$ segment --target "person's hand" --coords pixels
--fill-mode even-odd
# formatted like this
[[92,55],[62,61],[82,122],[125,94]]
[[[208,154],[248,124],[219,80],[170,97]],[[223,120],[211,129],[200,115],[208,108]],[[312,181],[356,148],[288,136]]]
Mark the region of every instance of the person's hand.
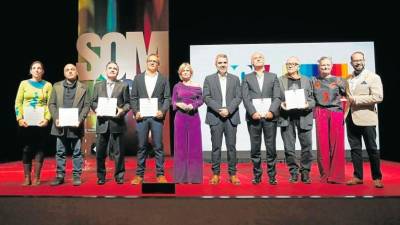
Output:
[[219,115],[224,118],[228,117],[229,113],[229,112],[226,108],[223,108],[219,109]]
[[56,127],[60,127],[59,120],[60,119],[56,119],[55,121],[55,125]]
[[266,119],[272,119],[273,117],[273,113],[269,111],[268,111],[265,116]]
[[255,120],[260,120],[261,118],[261,116],[259,112],[256,112],[252,114],[252,119]]
[[162,111],[158,110],[160,111],[157,111],[156,116],[156,118],[161,119],[163,118],[163,114]]
[[123,116],[124,112],[122,108],[117,107],[117,110],[116,117],[120,117]]
[[286,111],[287,111],[287,109],[286,102],[282,102],[281,104],[281,108]]
[[46,119],[44,119],[40,121],[38,125],[40,127],[46,127],[48,124],[48,120]]
[[140,112],[136,112],[135,115],[134,119],[135,118],[138,122],[138,120],[142,120],[143,118]]
[[18,120],[18,123],[20,127],[28,127],[28,126],[27,122],[23,119],[19,119],[21,120]]
[[309,104],[306,100],[304,109],[308,109],[309,108]]
[[178,102],[177,104],[176,102],[176,106],[177,106],[181,109],[185,111],[186,111],[187,105],[186,104],[182,102]]
[[186,110],[186,111],[190,111],[194,109],[192,108],[194,108],[192,104],[188,104]]

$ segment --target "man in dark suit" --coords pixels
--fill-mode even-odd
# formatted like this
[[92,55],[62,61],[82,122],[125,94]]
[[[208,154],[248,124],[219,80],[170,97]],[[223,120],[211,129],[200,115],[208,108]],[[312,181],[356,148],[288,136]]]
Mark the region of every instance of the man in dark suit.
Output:
[[[243,102],[246,109],[246,118],[251,144],[251,159],[253,163],[253,168],[254,178],[251,183],[258,184],[261,182],[262,171],[261,160],[261,134],[264,133],[264,139],[266,148],[267,162],[267,171],[269,178],[269,182],[272,186],[277,184],[276,175],[276,140],[277,120],[279,116],[279,109],[281,101],[279,82],[276,74],[267,72],[265,72],[264,57],[262,53],[254,53],[251,57],[251,62],[254,68],[254,71],[246,75],[242,83],[242,92]],[[262,108],[269,105],[265,103],[255,104],[253,103],[257,98],[257,102],[270,102],[269,108]],[[256,106],[261,108],[256,109]]]
[[[57,136],[56,153],[56,159],[57,163],[56,176],[55,180],[50,184],[53,186],[64,184],[66,158],[67,151],[72,150],[73,176],[73,185],[78,187],[81,183],[82,165],[83,161],[81,151],[81,139],[84,134],[84,121],[90,109],[90,99],[86,85],[78,80],[78,74],[75,65],[71,64],[67,64],[64,68],[64,73],[65,79],[54,84],[49,103],[49,110],[53,119],[53,123],[51,131],[51,135]],[[61,127],[59,120],[59,108],[78,108],[78,120],[76,126]]]
[[124,156],[124,151],[122,141],[122,134],[126,128],[125,125],[124,116],[130,109],[129,101],[130,101],[128,85],[117,79],[119,68],[115,62],[109,62],[106,67],[106,72],[107,79],[99,82],[95,84],[91,106],[92,110],[96,112],[98,105],[99,97],[110,98],[116,98],[117,102],[116,115],[112,117],[108,116],[97,116],[96,135],[97,133],[96,146],[97,172],[98,181],[96,182],[100,185],[105,184],[106,170],[105,163],[105,159],[107,155],[107,147],[111,150],[115,163],[115,168],[114,177],[117,184],[123,184],[124,180],[125,167]]
[[215,64],[217,68],[217,72],[206,77],[203,87],[204,100],[207,106],[206,123],[210,125],[212,146],[212,167],[213,175],[209,182],[212,184],[216,184],[220,183],[220,173],[221,149],[223,134],[225,134],[225,139],[227,148],[227,152],[229,180],[232,184],[239,185],[240,181],[236,175],[236,164],[237,160],[236,155],[236,140],[237,126],[240,122],[239,111],[238,107],[241,101],[241,96],[240,81],[238,77],[227,72],[228,64],[228,59],[226,54],[218,54],[215,60]]
[[[289,57],[286,62],[287,73],[279,78],[282,99],[280,115],[278,122],[278,125],[281,129],[281,135],[284,145],[286,162],[289,168],[290,177],[289,182],[293,183],[298,181],[299,164],[296,161],[295,147],[296,139],[296,129],[298,135],[301,147],[300,169],[301,181],[307,184],[312,183],[309,175],[311,167],[312,157],[312,145],[313,109],[315,105],[315,101],[313,95],[312,85],[310,80],[299,73],[300,63],[299,59],[296,57]],[[304,108],[288,109],[285,100],[285,91],[290,90],[297,90],[303,88],[305,97]]]
[[[140,184],[143,182],[145,170],[147,153],[146,152],[146,145],[149,133],[151,131],[156,161],[156,167],[157,183],[166,183],[167,181],[164,175],[164,153],[162,141],[163,123],[166,114],[170,106],[170,92],[169,81],[162,75],[158,71],[160,61],[157,54],[150,54],[147,59],[147,67],[146,71],[135,76],[133,83],[131,94],[131,107],[137,122],[138,145],[137,158],[137,166],[136,175],[131,182],[132,185]],[[140,99],[148,99],[151,98],[157,98],[158,106],[158,110],[154,116],[144,116],[141,114]]]

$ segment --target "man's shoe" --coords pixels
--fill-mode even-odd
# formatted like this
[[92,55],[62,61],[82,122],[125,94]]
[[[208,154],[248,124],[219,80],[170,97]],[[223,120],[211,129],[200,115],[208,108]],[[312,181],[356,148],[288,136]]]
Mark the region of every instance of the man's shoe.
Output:
[[252,184],[256,185],[261,183],[261,177],[254,177],[252,181]]
[[383,188],[384,186],[380,179],[377,179],[373,181],[375,187],[378,188]]
[[124,179],[122,178],[116,178],[115,180],[117,184],[123,184],[124,183]]
[[220,182],[220,176],[216,174],[214,174],[210,180],[209,183],[213,185],[219,184]]
[[277,181],[275,177],[269,177],[269,184],[272,185],[277,185]]
[[81,181],[80,177],[75,176],[77,177],[75,177],[74,175],[73,180],[73,186],[80,186],[82,182]]
[[310,184],[311,183],[311,179],[310,178],[309,173],[302,173],[301,176],[301,181],[306,184]]
[[55,177],[57,178],[53,181],[52,181],[50,185],[52,186],[56,186],[60,185],[64,183],[64,178],[62,177]]
[[292,174],[291,173],[289,180],[290,183],[294,183],[298,181],[298,174],[296,173]]
[[137,185],[142,183],[143,181],[143,177],[136,175],[131,182],[132,185]]
[[161,175],[157,176],[157,182],[160,183],[167,183],[168,182],[165,176],[164,175]]
[[106,181],[104,180],[106,179],[98,179],[97,182],[98,185],[104,185]]
[[345,183],[348,185],[356,185],[363,184],[363,180],[360,179],[356,177],[353,177],[353,178]]
[[232,175],[231,177],[230,175],[229,182],[235,185],[240,185],[240,181],[236,175]]

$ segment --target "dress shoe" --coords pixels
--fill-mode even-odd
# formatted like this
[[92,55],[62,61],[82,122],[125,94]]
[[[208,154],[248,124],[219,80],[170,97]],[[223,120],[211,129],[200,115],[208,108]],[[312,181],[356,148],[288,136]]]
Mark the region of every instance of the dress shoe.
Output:
[[290,183],[294,183],[298,181],[298,174],[296,173],[292,174],[291,173],[289,180]]
[[380,179],[377,179],[373,181],[375,187],[378,188],[383,188],[384,186]]
[[363,180],[359,179],[360,178],[353,177],[353,178],[345,183],[348,185],[356,185],[363,184]]
[[269,177],[269,184],[272,185],[277,185],[277,181],[275,177]]
[[256,185],[261,183],[261,177],[254,177],[253,181],[252,179],[252,184]]
[[98,185],[104,185],[106,181],[104,180],[106,179],[98,179],[97,182]]
[[122,178],[115,178],[115,182],[118,184],[123,184],[124,183],[124,179]]
[[164,175],[160,175],[158,176],[157,177],[157,183],[167,183],[168,182],[165,176]]
[[215,185],[220,183],[220,176],[216,174],[214,174],[210,180],[209,183]]
[[236,175],[232,175],[231,177],[230,175],[229,182],[235,185],[240,185],[240,181]]
[[81,180],[79,176],[74,176],[73,179],[73,183],[72,181],[73,185],[74,186],[80,186],[82,182],[81,181]]
[[309,173],[302,173],[301,176],[301,181],[306,184],[310,184],[311,183],[311,179],[310,178]]
[[135,176],[131,182],[132,185],[137,185],[142,183],[143,181],[143,177],[139,176]]
[[64,183],[64,178],[62,177],[55,177],[57,178],[53,181],[52,181],[50,185],[52,186],[56,186],[60,185]]

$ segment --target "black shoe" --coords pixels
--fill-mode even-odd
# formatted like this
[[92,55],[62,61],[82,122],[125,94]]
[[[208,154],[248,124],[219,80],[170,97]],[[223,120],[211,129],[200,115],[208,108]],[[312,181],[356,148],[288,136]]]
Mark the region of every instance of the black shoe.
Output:
[[294,183],[298,181],[298,174],[297,173],[295,174],[291,174],[289,180],[290,183]]
[[104,185],[105,183],[105,179],[98,179],[97,182],[98,185]]
[[116,178],[115,180],[117,184],[123,184],[124,183],[124,179],[122,178]]
[[73,186],[80,186],[82,182],[81,181],[80,177],[74,176],[73,179]]
[[64,183],[64,178],[62,177],[56,177],[56,178],[53,182],[52,181],[50,185],[52,186],[56,186],[60,185]]
[[306,184],[310,184],[311,183],[311,179],[310,178],[309,173],[302,173],[301,176],[301,181]]
[[269,184],[272,185],[277,185],[277,181],[275,177],[270,177],[269,180]]
[[252,180],[252,184],[256,185],[261,183],[261,177],[256,177]]

